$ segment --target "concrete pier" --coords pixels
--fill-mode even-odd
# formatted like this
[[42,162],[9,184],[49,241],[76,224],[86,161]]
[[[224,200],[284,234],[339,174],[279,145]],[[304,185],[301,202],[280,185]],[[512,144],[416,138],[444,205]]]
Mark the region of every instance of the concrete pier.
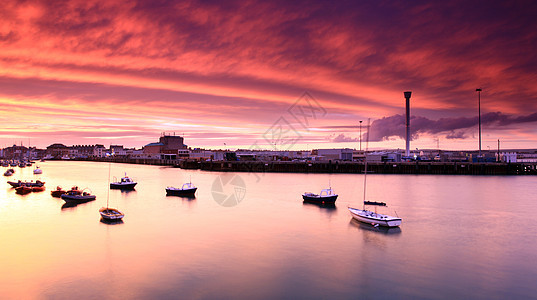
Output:
[[[87,159],[87,160],[107,162],[166,166],[188,169],[196,169],[208,171],[229,172],[257,172],[308,173],[364,173],[364,164],[360,162],[341,162],[337,161],[319,162],[272,162],[250,161],[214,161],[174,160],[154,159],[105,158],[101,159]],[[387,174],[420,174],[443,175],[537,175],[537,163],[479,163],[457,162],[429,162],[417,161],[415,162],[368,162],[368,173]]]

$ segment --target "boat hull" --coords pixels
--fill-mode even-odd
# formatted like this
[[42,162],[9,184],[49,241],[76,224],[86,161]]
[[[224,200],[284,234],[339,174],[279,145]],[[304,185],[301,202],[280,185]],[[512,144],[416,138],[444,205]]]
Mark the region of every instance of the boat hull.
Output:
[[403,219],[375,213],[370,211],[353,208],[348,207],[353,218],[361,222],[366,223],[373,225],[377,225],[385,227],[397,227],[401,225]]
[[135,182],[131,183],[110,183],[110,188],[113,189],[129,190],[133,190],[137,184],[138,183]]
[[314,196],[302,195],[304,203],[305,202],[315,203],[322,204],[334,204],[337,199],[338,195],[326,196],[325,197],[321,196]]
[[66,191],[62,190],[53,190],[55,191],[51,191],[51,196],[53,197],[60,198],[61,196],[62,195],[66,193]]
[[67,202],[74,203],[83,203],[95,200],[97,196],[93,195],[73,195],[63,194],[62,196],[61,194],[61,199]]
[[166,195],[169,196],[178,196],[193,197],[197,190],[197,186],[196,188],[184,189],[180,189],[166,188]]
[[8,181],[8,185],[9,184],[14,188],[16,188],[22,185],[28,186],[31,187],[35,187],[33,186],[39,187],[44,185],[45,183],[40,181],[32,182],[26,182],[18,181],[16,182],[12,181]]
[[18,186],[20,187],[15,188],[17,194],[24,195],[32,192],[32,187],[22,186]]

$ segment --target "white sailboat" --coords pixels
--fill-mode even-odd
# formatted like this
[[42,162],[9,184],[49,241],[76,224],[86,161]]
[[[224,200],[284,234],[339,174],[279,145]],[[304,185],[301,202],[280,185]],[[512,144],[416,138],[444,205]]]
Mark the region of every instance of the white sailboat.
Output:
[[[397,227],[401,225],[402,219],[398,217],[395,217],[383,214],[377,213],[377,206],[386,206],[386,203],[382,202],[370,201],[366,201],[367,165],[367,156],[369,133],[369,127],[370,125],[368,120],[368,130],[367,135],[365,156],[364,171],[364,181],[363,188],[364,192],[363,197],[363,205],[362,209],[355,208],[349,207],[348,208],[353,218],[361,222],[370,224],[374,226],[393,227]],[[366,206],[374,206],[376,210],[372,211],[366,209]]]
[[[109,206],[110,184],[108,186],[107,203],[106,207],[99,208],[99,212],[102,218],[102,220],[110,222],[119,221],[123,220],[124,214],[122,212],[115,208],[113,208],[109,207]],[[108,182],[110,183],[110,176],[111,162],[109,165],[109,175]]]

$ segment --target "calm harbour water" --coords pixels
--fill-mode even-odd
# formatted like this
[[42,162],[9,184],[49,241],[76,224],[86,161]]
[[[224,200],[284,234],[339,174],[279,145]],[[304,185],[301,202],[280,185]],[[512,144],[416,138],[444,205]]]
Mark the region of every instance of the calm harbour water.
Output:
[[[537,299],[537,177],[519,176],[496,176],[368,175],[367,199],[388,202],[387,213],[396,213],[404,219],[401,227],[387,230],[353,222],[346,206],[360,206],[363,195],[363,175],[341,174],[218,173],[153,166],[63,161],[39,162],[43,175],[33,175],[31,167],[16,170],[15,175],[0,182],[0,236],[2,255],[0,262],[0,298],[5,299],[180,299],[190,298],[213,299],[295,299],[299,298],[320,299]],[[126,215],[123,224],[112,225],[101,223],[98,209],[106,205],[109,167],[113,176],[120,177],[125,173],[139,182],[134,192],[110,191],[110,206],[120,208]],[[63,200],[50,197],[50,191],[58,185],[67,188],[76,185],[82,188],[88,187],[97,197],[96,201],[62,209]],[[319,192],[330,183],[339,196],[334,209],[302,203],[301,194],[306,191]],[[20,196],[7,184],[8,180],[40,179],[46,182],[47,191]],[[190,179],[199,188],[195,199],[165,196],[165,186],[179,186]],[[244,199],[237,206],[223,207],[215,201],[213,195],[231,195],[237,190],[233,180],[243,180]],[[221,180],[226,184],[219,193],[215,188]]]

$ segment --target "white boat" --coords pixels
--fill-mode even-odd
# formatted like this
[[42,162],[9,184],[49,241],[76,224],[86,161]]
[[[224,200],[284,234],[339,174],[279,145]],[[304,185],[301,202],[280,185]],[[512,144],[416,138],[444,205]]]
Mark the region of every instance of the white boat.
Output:
[[[365,155],[364,174],[364,181],[363,188],[364,192],[363,197],[363,208],[361,209],[351,207],[347,207],[353,218],[361,222],[370,224],[374,226],[392,227],[396,227],[400,226],[402,222],[401,218],[378,213],[376,207],[379,206],[386,206],[386,203],[382,202],[368,201],[364,200],[366,199],[367,159],[367,146],[366,147]],[[366,206],[375,206],[375,211],[366,210]],[[366,146],[368,142],[369,134],[369,121],[368,126],[367,141]]]
[[115,189],[129,190],[134,189],[134,188],[137,184],[137,182],[136,182],[127,176],[125,172],[125,177],[122,177],[120,181],[116,182],[111,182],[110,184],[110,188]]
[[36,167],[33,171],[34,174],[42,174],[42,168],[41,170],[39,166],[36,166]]
[[[109,175],[108,180],[109,184],[106,207],[99,208],[99,213],[101,216],[101,221],[104,221],[106,223],[111,223],[122,222],[123,216],[124,218],[124,213],[115,208],[109,208],[110,189],[112,188],[112,183],[110,183],[110,178],[111,162],[109,165]],[[136,184],[136,182],[132,185],[133,181],[127,177],[125,172],[125,177],[120,180],[119,184],[127,184],[131,183],[132,186],[129,187],[121,186],[115,188],[123,189],[133,189]]]
[[388,215],[381,214],[371,211],[348,207],[349,210],[353,218],[359,221],[370,224],[374,226],[397,227],[401,225],[402,219],[397,217],[393,217]]

